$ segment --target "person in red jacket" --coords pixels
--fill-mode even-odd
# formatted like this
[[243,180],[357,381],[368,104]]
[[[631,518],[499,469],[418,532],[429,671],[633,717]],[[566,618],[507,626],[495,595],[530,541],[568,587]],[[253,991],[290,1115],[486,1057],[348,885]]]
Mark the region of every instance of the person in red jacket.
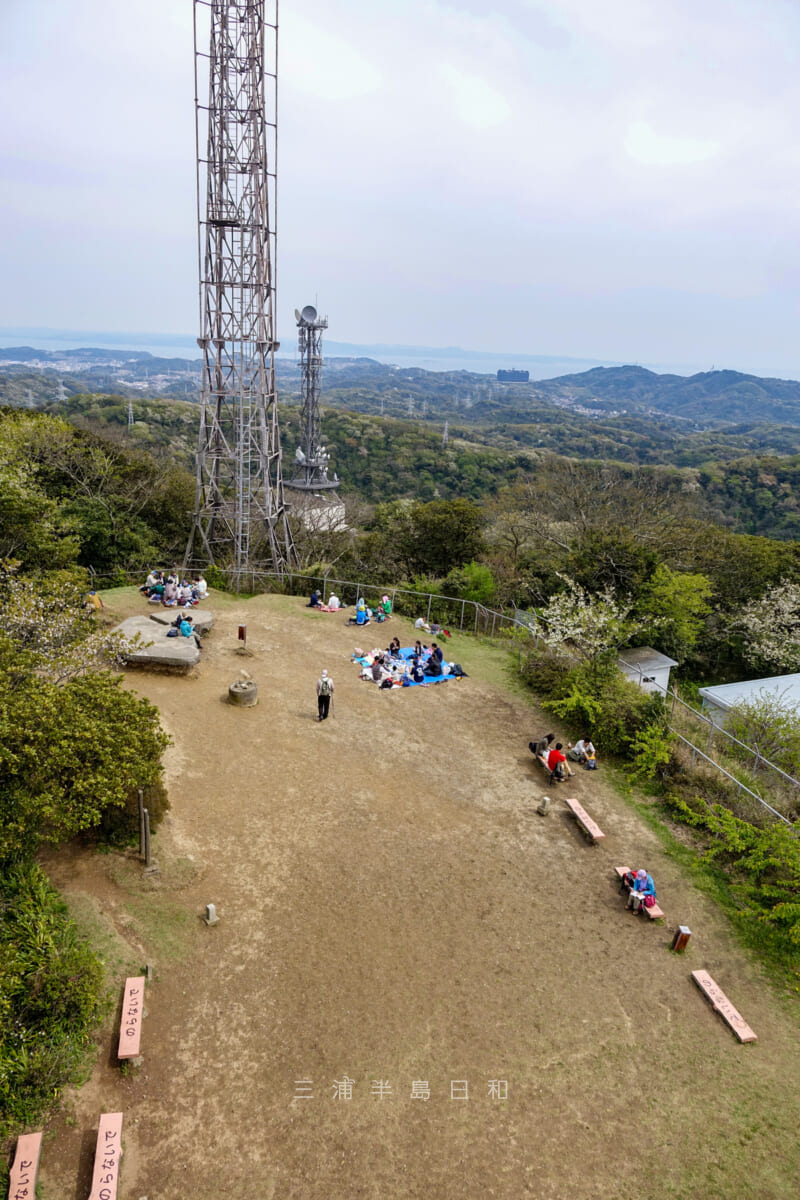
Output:
[[563,751],[563,747],[562,743],[556,743],[555,749],[550,749],[547,760],[547,764],[551,774],[551,782],[555,783],[564,781],[568,776],[571,777],[574,773],[569,766]]

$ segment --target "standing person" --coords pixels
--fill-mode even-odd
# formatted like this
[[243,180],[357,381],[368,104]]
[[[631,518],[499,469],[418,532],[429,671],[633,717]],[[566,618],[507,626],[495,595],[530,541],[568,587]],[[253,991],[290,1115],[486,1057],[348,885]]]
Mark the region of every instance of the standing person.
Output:
[[327,670],[323,670],[316,686],[318,701],[318,719],[320,722],[328,717],[331,700],[334,690],[334,684],[332,679],[328,674]]

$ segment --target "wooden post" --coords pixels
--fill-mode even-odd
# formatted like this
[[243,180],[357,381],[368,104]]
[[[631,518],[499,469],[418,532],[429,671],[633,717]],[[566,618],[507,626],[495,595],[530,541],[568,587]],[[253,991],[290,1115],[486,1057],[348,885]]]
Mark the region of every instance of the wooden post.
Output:
[[428,607],[427,612],[426,623],[430,624],[430,616],[432,600],[432,596],[430,593],[429,596]]
[[462,605],[460,623],[459,627],[460,631],[463,631],[464,618],[465,608],[465,600],[462,600]]
[[689,942],[691,935],[691,930],[686,926],[680,925],[676,932],[672,944],[671,949],[677,953],[684,952]]
[[140,857],[143,857],[145,853],[145,837],[144,814],[143,790],[139,789],[137,794],[138,796],[139,823],[139,830],[140,844],[139,849]]
[[145,868],[151,868],[151,854],[150,831],[149,813],[147,808],[144,808],[144,826],[145,848]]
[[243,648],[246,649],[246,625],[238,625],[238,640],[243,643]]

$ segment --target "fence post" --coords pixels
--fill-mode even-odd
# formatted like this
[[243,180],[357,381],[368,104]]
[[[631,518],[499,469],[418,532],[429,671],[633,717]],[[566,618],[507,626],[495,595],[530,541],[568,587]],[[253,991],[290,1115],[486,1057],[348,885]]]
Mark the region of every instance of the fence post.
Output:
[[495,628],[496,614],[493,615],[492,627],[490,636],[490,640],[492,643],[494,638]]
[[475,607],[475,626],[474,630],[475,636],[477,636],[478,624],[478,606],[476,602]]
[[139,789],[137,793],[139,817],[139,849],[140,857],[144,856],[145,850],[145,834],[144,815],[143,790]]
[[459,629],[461,631],[463,631],[464,618],[465,608],[465,600],[462,600],[462,605],[460,622]]
[[148,809],[144,807],[143,812],[144,820],[145,862],[145,867],[148,868],[152,866],[151,859],[150,826]]
[[428,607],[427,612],[426,623],[430,624],[430,616],[432,600],[432,594],[428,594]]

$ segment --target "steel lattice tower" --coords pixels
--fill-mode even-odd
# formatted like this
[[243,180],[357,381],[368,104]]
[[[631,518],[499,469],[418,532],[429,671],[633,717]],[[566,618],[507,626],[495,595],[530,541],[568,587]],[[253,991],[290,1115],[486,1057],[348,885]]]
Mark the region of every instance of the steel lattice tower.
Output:
[[[202,351],[201,418],[196,465],[195,515],[186,557],[223,565],[230,563],[238,577],[245,568],[262,565],[280,572],[294,564],[295,554],[284,503],[275,378],[275,316],[277,89],[277,0],[194,0],[200,323],[203,335],[197,341]],[[210,54],[198,51],[198,18],[210,13]],[[200,105],[198,80],[208,63],[208,106]],[[202,134],[207,126],[207,157],[201,156]]]
[[336,476],[331,480],[327,474],[329,457],[321,438],[321,417],[319,403],[319,394],[323,361],[322,354],[322,331],[328,327],[327,319],[319,317],[315,308],[309,305],[300,312],[295,310],[297,325],[302,404],[301,421],[301,444],[296,453],[293,476],[287,483],[288,488],[309,491],[336,489],[340,482]]

